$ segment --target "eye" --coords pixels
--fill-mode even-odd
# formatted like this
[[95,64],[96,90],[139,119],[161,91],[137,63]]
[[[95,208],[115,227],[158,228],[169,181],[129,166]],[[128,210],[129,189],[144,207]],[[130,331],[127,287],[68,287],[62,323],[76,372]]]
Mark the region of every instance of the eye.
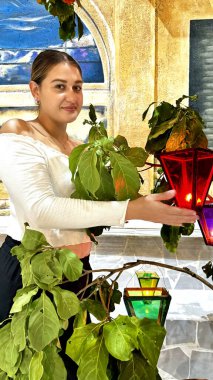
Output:
[[77,85],[73,87],[74,91],[79,92],[83,91],[82,90],[82,86],[78,85]]
[[57,84],[56,83],[55,88],[59,90],[64,90],[65,89],[65,85],[63,84]]

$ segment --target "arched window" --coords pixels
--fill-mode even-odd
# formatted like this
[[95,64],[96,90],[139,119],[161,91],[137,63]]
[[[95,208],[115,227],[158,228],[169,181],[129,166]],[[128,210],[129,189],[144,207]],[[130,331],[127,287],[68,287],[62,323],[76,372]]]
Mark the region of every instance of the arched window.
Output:
[[[89,131],[85,126],[81,128],[82,122],[88,115],[88,108],[90,103],[94,104],[99,117],[106,119],[107,105],[109,97],[109,74],[107,58],[102,66],[102,61],[104,48],[97,45],[88,27],[84,23],[84,36],[79,40],[76,38],[72,41],[63,42],[59,37],[58,30],[58,19],[50,15],[46,10],[44,6],[38,4],[36,0],[13,0],[9,2],[6,0],[1,0],[0,5],[0,117],[0,125],[6,120],[13,118],[22,118],[27,120],[35,116],[35,105],[29,91],[28,85],[30,74],[30,67],[32,62],[38,53],[43,50],[48,48],[52,48],[65,51],[73,56],[79,63],[83,71],[84,87],[84,106],[79,118],[76,122],[69,126],[69,133],[73,135],[77,138],[85,140]],[[86,16],[87,24],[92,24],[93,32],[95,31],[95,26],[93,22],[83,10],[80,17]],[[97,31],[99,43],[101,45],[102,42],[98,31]]]

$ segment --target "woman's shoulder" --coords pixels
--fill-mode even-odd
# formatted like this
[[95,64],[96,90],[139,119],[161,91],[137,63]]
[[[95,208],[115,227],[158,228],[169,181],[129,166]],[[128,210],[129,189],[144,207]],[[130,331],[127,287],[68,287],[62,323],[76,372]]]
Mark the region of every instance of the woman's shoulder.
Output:
[[0,133],[13,133],[21,135],[22,134],[29,134],[30,130],[30,127],[28,122],[21,119],[17,119],[13,118],[15,119],[11,119],[3,123],[2,127],[0,129]]

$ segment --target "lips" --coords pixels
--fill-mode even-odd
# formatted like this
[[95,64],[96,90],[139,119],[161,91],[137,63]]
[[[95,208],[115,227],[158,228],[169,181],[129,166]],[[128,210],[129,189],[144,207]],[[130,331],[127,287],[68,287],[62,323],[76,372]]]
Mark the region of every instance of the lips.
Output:
[[71,106],[69,107],[62,107],[62,109],[68,112],[74,112],[78,109],[75,107]]

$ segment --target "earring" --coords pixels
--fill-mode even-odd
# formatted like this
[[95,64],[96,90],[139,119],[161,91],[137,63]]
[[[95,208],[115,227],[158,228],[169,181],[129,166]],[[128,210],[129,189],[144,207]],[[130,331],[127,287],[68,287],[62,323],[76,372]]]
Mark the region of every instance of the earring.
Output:
[[40,103],[39,99],[35,98],[35,103],[38,105],[40,105]]

